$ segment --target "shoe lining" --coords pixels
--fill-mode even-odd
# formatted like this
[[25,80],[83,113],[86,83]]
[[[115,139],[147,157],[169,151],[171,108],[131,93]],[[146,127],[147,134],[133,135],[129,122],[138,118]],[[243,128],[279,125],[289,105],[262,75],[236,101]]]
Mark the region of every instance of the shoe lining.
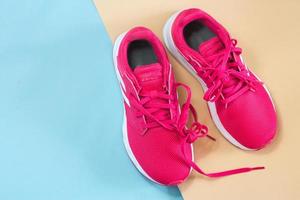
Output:
[[189,23],[189,24],[185,26],[183,32],[185,40],[190,47],[198,51],[200,45],[204,42],[216,36],[214,32],[198,20],[196,20]]
[[148,65],[153,63],[157,63],[158,61],[152,46],[148,41],[144,40],[138,40],[131,42],[129,45],[127,55],[129,66],[133,69],[134,69],[138,66]]

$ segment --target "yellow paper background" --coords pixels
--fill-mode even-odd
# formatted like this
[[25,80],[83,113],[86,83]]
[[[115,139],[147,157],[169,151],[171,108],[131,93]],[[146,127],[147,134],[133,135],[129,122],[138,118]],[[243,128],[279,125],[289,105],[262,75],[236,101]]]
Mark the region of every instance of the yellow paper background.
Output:
[[238,45],[243,48],[243,57],[248,66],[266,83],[274,99],[277,108],[279,125],[279,130],[274,142],[265,149],[255,152],[242,151],[233,146],[221,136],[211,120],[206,104],[202,99],[203,93],[199,83],[170,56],[169,57],[173,65],[177,81],[187,83],[192,89],[193,93],[192,102],[198,112],[201,122],[208,125],[210,134],[216,138],[218,142],[213,142],[206,139],[200,139],[194,145],[196,162],[207,172],[219,171],[238,167],[262,165],[266,166],[266,170],[217,179],[209,179],[193,172],[188,181],[179,186],[185,200],[201,199],[217,200],[221,199],[240,200],[266,199],[275,200],[300,200],[300,135],[298,126],[300,122],[300,108],[299,104],[300,98],[300,57],[299,53],[300,43],[300,0],[275,0],[271,1],[263,0],[222,1],[214,0],[177,0],[152,0],[147,1],[135,0],[95,0],[95,3],[110,36],[113,42],[118,35],[134,26],[141,25],[150,28],[161,38],[163,25],[171,14],[183,8],[198,7],[208,12],[228,29],[233,37],[238,39]]

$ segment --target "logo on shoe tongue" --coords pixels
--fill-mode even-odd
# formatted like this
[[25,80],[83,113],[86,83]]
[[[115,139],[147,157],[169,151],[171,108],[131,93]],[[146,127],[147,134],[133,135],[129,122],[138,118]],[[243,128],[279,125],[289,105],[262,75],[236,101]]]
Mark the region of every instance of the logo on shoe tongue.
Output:
[[162,67],[158,64],[151,64],[153,65],[145,66],[141,66],[136,68],[135,73],[139,82],[142,86],[146,86],[146,87],[150,86],[154,86],[155,87],[161,85],[162,79]]

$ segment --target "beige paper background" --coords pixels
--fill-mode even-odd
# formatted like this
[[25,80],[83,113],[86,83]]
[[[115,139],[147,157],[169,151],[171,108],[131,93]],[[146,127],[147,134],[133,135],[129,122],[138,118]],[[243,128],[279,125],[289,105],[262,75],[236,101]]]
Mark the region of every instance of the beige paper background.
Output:
[[172,13],[183,8],[198,7],[206,11],[214,17],[228,29],[233,37],[237,38],[240,46],[244,49],[243,57],[248,66],[267,84],[277,106],[279,125],[279,132],[274,142],[265,149],[255,152],[242,151],[233,146],[220,135],[210,118],[206,104],[202,99],[203,93],[199,83],[189,74],[170,56],[177,80],[186,83],[191,86],[193,93],[192,102],[197,109],[201,122],[207,124],[211,135],[215,136],[218,142],[212,142],[206,139],[199,140],[194,144],[196,162],[205,170],[209,172],[247,166],[263,165],[267,167],[266,171],[261,171],[217,179],[209,179],[193,172],[188,181],[179,186],[185,200],[201,199],[217,200],[221,199],[240,200],[266,199],[275,200],[300,200],[300,135],[299,131],[300,119],[300,108],[299,104],[300,98],[300,57],[299,53],[300,43],[300,0],[243,0],[239,1],[230,0],[226,1],[210,0],[150,0],[146,1],[138,0],[95,0],[95,4],[106,27],[112,41],[121,33],[136,25],[142,25],[152,29],[161,39],[163,25]]

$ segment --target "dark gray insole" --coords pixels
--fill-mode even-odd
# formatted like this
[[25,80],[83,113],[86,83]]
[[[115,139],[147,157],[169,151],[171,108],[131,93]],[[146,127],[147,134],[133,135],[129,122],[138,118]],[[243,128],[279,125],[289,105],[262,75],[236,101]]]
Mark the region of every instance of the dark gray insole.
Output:
[[184,37],[188,45],[192,48],[198,51],[199,45],[205,41],[206,41],[216,36],[214,32],[212,32],[209,28],[199,21],[196,20],[191,22],[186,26],[185,27],[183,31]]
[[138,66],[151,64],[153,63],[157,63],[158,61],[152,46],[148,41],[144,40],[138,40],[131,42],[129,45],[127,54],[128,62],[131,68],[133,69]]

